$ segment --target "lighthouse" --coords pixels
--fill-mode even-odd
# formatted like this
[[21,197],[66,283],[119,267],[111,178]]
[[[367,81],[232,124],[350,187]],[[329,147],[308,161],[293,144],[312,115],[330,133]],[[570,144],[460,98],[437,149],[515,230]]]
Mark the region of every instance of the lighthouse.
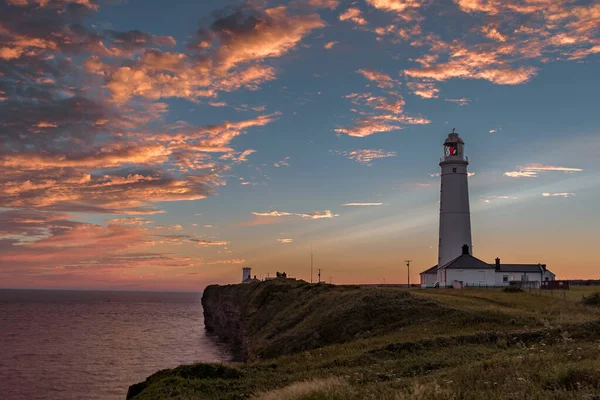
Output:
[[[464,154],[464,142],[453,129],[444,142],[444,154],[439,164],[441,168],[439,235],[438,264],[438,269],[465,253],[472,255],[472,245],[467,171],[468,159]],[[439,276],[438,281],[445,285],[443,277]]]
[[438,263],[420,273],[421,287],[426,288],[462,288],[466,286],[487,287],[507,286],[517,284],[522,287],[540,287],[555,279],[555,275],[546,268],[546,264],[502,264],[497,257],[494,264],[490,264],[478,259],[472,255],[472,247],[467,168],[469,164],[464,154],[464,142],[453,129],[444,142],[444,154],[440,161],[441,173]]

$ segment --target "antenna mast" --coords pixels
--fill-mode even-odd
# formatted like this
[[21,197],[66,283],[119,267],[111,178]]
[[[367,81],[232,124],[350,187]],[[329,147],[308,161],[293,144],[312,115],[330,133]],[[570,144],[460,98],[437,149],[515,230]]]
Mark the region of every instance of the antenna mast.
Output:
[[413,261],[411,260],[405,260],[406,264],[408,268],[407,275],[407,287],[410,288],[410,263]]
[[311,270],[310,277],[311,285],[313,282],[313,247],[311,243]]
[[318,283],[321,283],[321,269],[318,269]]

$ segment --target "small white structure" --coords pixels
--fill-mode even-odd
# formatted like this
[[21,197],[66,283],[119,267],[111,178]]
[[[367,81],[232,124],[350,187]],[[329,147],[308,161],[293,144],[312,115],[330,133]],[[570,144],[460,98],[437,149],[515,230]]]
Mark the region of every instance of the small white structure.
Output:
[[438,264],[420,273],[422,287],[453,287],[457,288],[477,286],[484,287],[503,286],[523,282],[529,287],[539,287],[542,281],[555,280],[555,275],[547,269],[545,264],[501,264],[498,257],[495,264],[488,264],[472,255],[472,247],[467,167],[469,163],[464,154],[464,142],[453,129],[444,142],[444,155],[439,164],[441,168],[440,212],[439,231]]
[[242,283],[258,282],[260,280],[258,280],[255,275],[253,279],[251,276],[251,268],[249,267],[244,267],[243,269],[242,267],[243,274],[242,279]]
[[244,267],[243,269],[242,267],[243,274],[242,278],[242,282],[243,282],[251,278],[251,268],[249,267]]

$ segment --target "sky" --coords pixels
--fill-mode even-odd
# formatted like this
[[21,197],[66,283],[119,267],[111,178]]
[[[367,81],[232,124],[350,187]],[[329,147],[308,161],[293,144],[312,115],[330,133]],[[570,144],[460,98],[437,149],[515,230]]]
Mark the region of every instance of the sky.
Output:
[[444,140],[454,127],[464,141],[469,163],[469,184],[474,255],[491,263],[497,256],[505,263],[544,263],[561,279],[600,278],[597,251],[600,217],[600,118],[598,110],[600,86],[600,2],[571,0],[318,0],[192,1],[0,0],[0,288],[31,288],[146,290],[200,290],[209,284],[239,283],[242,267],[249,266],[258,278],[279,272],[310,281],[311,248],[322,279],[336,283],[407,283],[406,259],[411,259],[410,280],[436,263],[439,213],[439,164]]

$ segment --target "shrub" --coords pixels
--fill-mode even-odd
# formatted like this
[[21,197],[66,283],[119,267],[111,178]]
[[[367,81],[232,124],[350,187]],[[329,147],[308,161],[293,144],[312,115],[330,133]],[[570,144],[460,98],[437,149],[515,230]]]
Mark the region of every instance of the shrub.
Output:
[[596,292],[587,297],[583,296],[582,297],[582,303],[585,305],[600,307],[600,292]]

